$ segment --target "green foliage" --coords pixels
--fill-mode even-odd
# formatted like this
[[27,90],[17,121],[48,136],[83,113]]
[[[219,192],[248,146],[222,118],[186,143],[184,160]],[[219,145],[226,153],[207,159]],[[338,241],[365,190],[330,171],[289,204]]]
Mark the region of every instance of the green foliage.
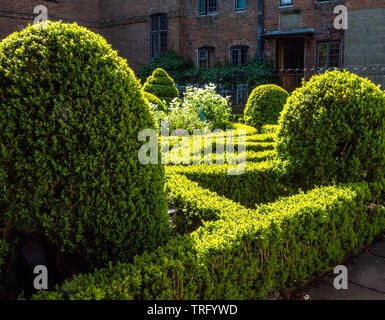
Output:
[[192,61],[187,61],[180,55],[174,51],[168,51],[166,54],[155,58],[149,63],[145,65],[140,69],[138,73],[138,77],[144,81],[152,74],[155,69],[160,68],[166,70],[169,75],[179,84],[184,83],[184,73],[194,67]]
[[212,69],[200,68],[196,68],[191,61],[187,61],[180,55],[170,50],[168,53],[162,56],[154,58],[150,63],[145,65],[139,70],[138,75],[143,81],[157,68],[163,68],[173,78],[178,85],[183,85],[197,83],[207,84],[212,83],[219,83],[223,85],[229,90],[235,82],[247,84],[249,88],[253,88],[259,85],[269,83],[273,83],[277,82],[277,77],[274,70],[273,62],[266,60],[260,63],[254,59],[250,59],[245,66],[235,67],[226,62],[224,65],[216,64]]
[[157,97],[154,95],[150,93],[146,92],[143,91],[143,95],[146,100],[153,105],[160,111],[161,111],[165,112],[167,109],[166,105]]
[[143,91],[154,95],[160,99],[160,100],[165,101],[167,105],[171,102],[174,98],[179,97],[179,93],[176,87],[175,88],[175,83],[173,79],[163,69],[157,68],[152,74],[146,81],[143,86]]
[[60,22],[49,22],[29,27],[11,35],[0,43],[0,184],[1,188],[0,207],[2,211],[1,223],[7,225],[10,232],[2,236],[10,238],[16,232],[29,233],[36,237],[45,237],[60,262],[64,256],[70,255],[74,265],[82,264],[89,270],[96,266],[104,266],[110,261],[130,261],[134,255],[156,247],[168,238],[169,227],[164,190],[164,171],[161,165],[140,165],[137,154],[142,143],[137,140],[139,130],[154,127],[147,104],[142,95],[139,83],[124,59],[120,58],[102,37],[76,24],[67,24]]
[[228,105],[229,101],[229,97],[225,98],[220,95],[216,93],[216,87],[214,84],[210,84],[202,88],[198,88],[188,87],[184,94],[184,98],[183,103],[188,109],[195,110],[200,116],[203,121],[207,123],[210,130],[231,128],[232,126],[229,120],[231,113],[231,109]]
[[216,88],[214,84],[204,86],[206,88],[201,88],[187,87],[183,100],[178,99],[172,102],[169,109],[168,115],[170,130],[184,129],[192,133],[194,129],[203,129],[205,128],[211,130],[232,128],[232,125],[230,121],[231,111],[230,107],[228,105],[229,98],[225,98],[216,93]]
[[268,85],[262,85],[255,88],[250,95],[247,102],[244,112],[246,122],[251,125],[259,129],[265,124],[277,124],[279,116],[288,97],[288,93],[282,88],[276,85],[270,84]]
[[235,214],[246,213],[249,209],[227,198],[222,196],[218,196],[216,192],[213,192],[200,186],[197,182],[192,181],[184,175],[172,172],[167,177],[167,187],[169,200],[169,204],[174,208],[181,210],[174,216],[173,221],[176,232],[183,233],[194,231],[206,221],[211,221],[226,217],[227,219]]
[[152,117],[155,125],[155,129],[158,133],[161,131],[162,125],[167,127],[168,119],[168,117],[167,113],[161,110],[155,105],[151,103],[149,103],[149,110]]
[[366,183],[341,186],[333,186],[316,188],[308,192],[281,199],[275,203],[258,206],[256,210],[235,210],[233,215],[209,222],[190,235],[177,236],[164,246],[151,253],[136,257],[132,264],[119,264],[95,271],[95,273],[77,276],[52,292],[43,292],[34,296],[34,299],[251,299],[266,298],[270,293],[283,290],[319,274],[331,270],[335,264],[340,262],[355,249],[371,241],[375,235],[385,228],[385,220],[384,209],[376,206],[369,208],[364,204],[371,200],[371,193]]
[[281,158],[288,160],[292,169],[312,181],[322,184],[332,181],[344,182],[364,180],[368,182],[383,181],[385,162],[385,94],[369,80],[348,72],[330,71],[314,76],[300,88],[294,91],[288,100],[281,115],[279,122],[281,126],[278,135],[277,153]]
[[8,254],[9,254],[9,245],[4,239],[0,239],[0,297],[2,297],[6,288],[7,276],[7,271],[6,273],[7,266],[6,266]]
[[259,85],[277,82],[277,78],[272,61],[267,60],[260,62],[254,59],[249,59],[245,65],[237,67],[233,66],[227,62],[223,65],[217,65],[213,68],[209,69],[199,69],[187,72],[186,76],[187,80],[194,73],[199,75],[200,83],[221,83],[226,89],[231,89],[234,83],[238,83],[247,84],[249,89],[254,88]]
[[198,129],[202,130],[206,128],[207,124],[201,119],[196,109],[192,109],[190,105],[184,103],[184,101],[179,99],[175,99],[170,105],[168,111],[168,126],[171,134],[173,131],[182,129],[187,131],[192,134],[194,129]]
[[8,253],[9,248],[9,244],[6,241],[2,239],[0,239],[0,271],[2,266],[5,263],[6,257]]
[[298,191],[298,187],[295,181],[291,182],[291,177],[286,173],[285,164],[278,161],[268,161],[270,162],[248,163],[245,172],[241,175],[228,175],[228,168],[235,166],[228,164],[220,165],[216,164],[208,165],[203,164],[199,165],[166,167],[167,177],[176,174],[180,174],[184,175],[189,179],[198,183],[202,187],[241,204],[252,209],[256,204],[270,202],[276,200],[279,196],[288,195]]

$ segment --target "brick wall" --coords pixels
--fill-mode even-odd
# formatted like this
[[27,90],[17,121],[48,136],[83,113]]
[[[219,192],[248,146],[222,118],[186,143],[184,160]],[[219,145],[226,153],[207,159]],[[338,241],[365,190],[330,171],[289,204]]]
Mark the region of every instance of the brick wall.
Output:
[[[249,57],[255,57],[257,53],[257,0],[247,0],[247,10],[243,12],[235,12],[234,0],[218,0],[218,14],[211,16],[197,16],[197,0],[142,0],[138,1],[124,0],[61,0],[57,3],[43,0],[0,0],[0,39],[15,31],[23,28],[34,19],[33,8],[41,3],[47,6],[49,18],[53,20],[61,19],[67,22],[76,21],[80,24],[102,34],[123,57],[127,58],[131,67],[136,70],[149,61],[150,53],[149,35],[150,31],[150,15],[158,13],[167,13],[169,19],[168,48],[175,50],[197,63],[197,48],[206,46],[215,47],[214,61],[219,60],[223,62],[229,59],[229,50],[231,46],[242,45],[249,46]],[[264,0],[264,31],[278,30],[281,28],[279,20],[280,14],[298,11],[300,15],[300,28],[315,28],[314,36],[305,38],[305,68],[313,68],[316,64],[316,41],[340,39],[344,45],[344,32],[333,29],[334,14],[333,10],[336,5],[345,3],[351,13],[352,29],[348,30],[348,36],[350,42],[347,46],[349,52],[344,55],[345,59],[353,54],[353,50],[357,44],[357,35],[355,38],[354,20],[359,19],[358,10],[377,10],[385,7],[385,0],[337,0],[321,3],[316,0],[294,0],[294,6],[287,8],[279,8],[279,0]],[[264,41],[264,56],[276,59],[276,40],[272,39]],[[376,23],[367,18],[367,32],[366,37],[373,37],[378,28],[384,25],[383,20]],[[376,43],[384,43],[382,30],[377,36]],[[357,50],[365,51],[361,45]],[[356,26],[360,27],[360,22],[356,22]],[[369,50],[365,56],[371,55]]]
[[45,5],[48,9],[48,18],[51,20],[62,20],[66,22],[76,22],[87,27],[96,32],[99,32],[99,22],[101,18],[99,3],[98,1],[80,0],[61,0],[58,2],[39,0],[0,0],[0,40],[13,32],[22,29],[29,24],[32,24],[34,19],[36,16],[33,12],[35,7],[39,5]]
[[149,62],[150,56],[150,16],[154,14],[165,13],[168,15],[169,30],[168,35],[168,48],[179,52],[183,51],[183,16],[184,0],[160,0],[156,1],[150,0],[133,1],[111,0],[100,0],[100,6],[102,18],[101,24],[102,28],[102,33],[112,45],[118,51],[120,55],[127,58],[130,66],[136,71],[144,64]]
[[258,1],[247,1],[247,8],[245,11],[235,12],[234,0],[218,1],[218,14],[211,16],[198,16],[197,1],[191,0],[186,2],[186,9],[185,13],[186,19],[186,48],[185,53],[186,57],[191,58],[195,63],[197,60],[197,52],[198,48],[208,46],[215,47],[215,59],[223,62],[229,60],[230,46],[245,45],[249,46],[249,56],[254,57],[257,52],[257,5]]

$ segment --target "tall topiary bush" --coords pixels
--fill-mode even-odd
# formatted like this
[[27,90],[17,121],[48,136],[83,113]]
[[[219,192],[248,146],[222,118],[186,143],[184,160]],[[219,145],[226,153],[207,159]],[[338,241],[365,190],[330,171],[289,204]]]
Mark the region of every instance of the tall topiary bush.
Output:
[[262,85],[256,87],[251,93],[247,102],[244,112],[245,117],[245,121],[249,124],[259,129],[265,124],[276,124],[278,121],[279,115],[283,108],[289,94],[282,88],[276,85],[272,84]]
[[180,96],[177,88],[175,87],[175,83],[173,79],[168,75],[166,71],[158,67],[147,80],[143,86],[143,91],[150,93],[154,95],[163,101],[164,100],[168,104],[175,98]]
[[142,143],[137,140],[140,129],[153,128],[154,124],[134,73],[102,37],[76,24],[48,23],[32,26],[11,35],[0,43],[0,188],[1,228],[8,233],[2,237],[11,238],[19,233],[32,235],[36,238],[44,238],[62,261],[68,255],[81,261],[90,269],[94,266],[106,265],[108,261],[129,261],[135,255],[147,249],[152,249],[165,240],[169,231],[164,190],[164,173],[161,165],[141,165],[138,160],[138,151]]
[[384,176],[385,158],[385,95],[379,88],[370,81],[348,72],[333,71],[314,76],[308,82],[304,82],[301,88],[295,90],[289,98],[280,117],[280,128],[278,134],[277,152],[280,157],[289,161],[290,167],[317,183],[326,183],[330,181],[355,181],[366,180],[370,182],[380,182]]
[[166,107],[164,103],[157,97],[150,93],[146,92],[143,91],[143,95],[146,100],[157,108],[157,110],[162,111],[166,111]]

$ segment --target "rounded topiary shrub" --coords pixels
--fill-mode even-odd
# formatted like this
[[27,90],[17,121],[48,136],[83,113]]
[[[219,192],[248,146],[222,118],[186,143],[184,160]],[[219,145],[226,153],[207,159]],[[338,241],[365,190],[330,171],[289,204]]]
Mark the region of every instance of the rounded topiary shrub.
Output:
[[290,167],[300,174],[317,183],[357,181],[366,180],[370,182],[382,179],[385,165],[385,95],[379,88],[370,81],[348,72],[341,72],[336,70],[313,76],[308,82],[303,82],[302,87],[295,90],[288,99],[279,119],[280,128],[278,132],[277,152],[280,157],[288,161]]
[[147,92],[143,91],[143,95],[146,100],[150,103],[154,105],[157,109],[158,110],[162,111],[166,111],[166,107],[165,105],[159,98],[152,94]]
[[285,103],[288,97],[288,93],[282,88],[276,85],[272,84],[265,85],[261,85],[255,88],[251,93],[248,100],[244,111],[245,121],[249,124],[259,129],[265,124],[276,124],[278,121],[279,115],[282,110]]
[[179,97],[179,93],[177,88],[175,87],[175,83],[173,79],[168,75],[166,71],[160,68],[156,68],[150,77],[148,77],[143,87],[143,91],[153,94],[161,100],[166,102],[168,105],[174,98]]
[[164,189],[164,172],[161,165],[142,165],[138,159],[138,152],[143,142],[137,141],[140,129],[153,128],[154,124],[134,73],[102,37],[76,24],[67,24],[60,22],[48,22],[27,28],[11,35],[0,43],[0,133],[1,155],[0,159],[1,213],[0,223],[6,226],[8,239],[19,233],[32,235],[35,239],[43,237],[62,261],[69,254],[71,261],[76,257],[90,269],[94,266],[106,265],[108,261],[129,261],[135,255],[145,250],[154,248],[164,241],[170,231]]

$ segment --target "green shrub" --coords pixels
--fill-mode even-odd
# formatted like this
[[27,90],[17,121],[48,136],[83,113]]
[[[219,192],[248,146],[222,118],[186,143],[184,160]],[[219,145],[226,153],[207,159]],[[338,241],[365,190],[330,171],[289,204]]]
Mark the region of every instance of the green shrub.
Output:
[[216,93],[216,87],[214,84],[210,84],[202,88],[187,87],[186,91],[184,94],[183,105],[192,110],[195,110],[204,122],[207,123],[210,130],[232,128],[230,121],[231,109],[228,105],[229,97],[225,98]]
[[165,101],[167,105],[171,102],[174,98],[179,97],[179,93],[175,85],[174,81],[167,73],[167,72],[162,69],[158,68],[159,69],[155,69],[151,76],[148,78],[143,86],[143,91],[154,95],[160,99],[160,100]]
[[[223,135],[219,136],[214,132],[205,133],[201,135],[200,140],[190,135],[186,140],[179,141],[175,137],[162,136],[161,141],[163,143],[168,143],[171,148],[179,144],[182,144],[182,146],[188,148],[187,153],[190,153],[190,161],[180,164],[183,165],[196,164],[199,160],[203,163],[208,160],[206,157],[208,155],[210,163],[238,163],[238,161],[231,162],[231,160],[245,159],[250,162],[257,162],[269,160],[275,157],[274,143],[276,134],[274,133],[255,134],[256,130],[255,128],[243,125],[242,130],[246,130],[246,152],[238,153],[240,147],[239,142],[239,138],[244,139],[243,135],[237,128],[233,131],[228,132],[233,133],[234,140],[233,143],[235,152],[233,153],[226,152],[226,143],[230,142],[228,139],[227,131],[223,131]],[[170,165],[174,164],[173,157],[177,154],[172,150],[170,153]],[[233,124],[237,127],[240,124]],[[248,130],[251,135],[247,135]],[[182,113],[186,116],[187,112]]]
[[2,266],[5,263],[6,257],[8,253],[9,247],[8,243],[5,240],[1,239],[0,240],[0,271]]
[[247,84],[249,88],[254,88],[258,85],[277,82],[278,78],[275,71],[274,65],[271,60],[266,60],[259,62],[255,59],[249,59],[245,65],[241,66],[233,66],[227,60],[223,65],[220,61],[212,68],[196,68],[191,60],[187,60],[177,53],[173,51],[169,51],[165,54],[155,58],[149,63],[145,65],[139,70],[138,75],[143,82],[149,77],[156,68],[162,68],[173,78],[178,85],[183,85],[199,83],[201,84],[218,83],[222,84],[227,89],[231,89],[235,82],[240,83]]
[[2,217],[0,221],[8,226],[7,238],[18,232],[31,234],[36,237],[45,237],[59,261],[65,261],[64,257],[70,255],[72,262],[89,270],[94,266],[103,266],[109,261],[130,261],[134,255],[146,249],[153,249],[166,240],[169,228],[164,189],[164,171],[161,165],[141,165],[137,154],[142,143],[137,138],[140,130],[154,125],[134,73],[102,37],[76,24],[67,24],[60,22],[48,22],[30,27],[11,35],[0,43],[0,139],[1,143],[0,176]]
[[170,50],[166,54],[153,58],[150,63],[143,65],[141,69],[138,72],[138,77],[144,82],[152,74],[155,69],[160,68],[164,69],[178,84],[184,84],[186,80],[185,72],[194,68],[193,62],[185,60],[182,56],[175,52]]
[[79,275],[52,292],[43,292],[34,296],[34,299],[199,299],[247,299],[266,298],[270,293],[284,290],[320,274],[329,271],[355,250],[368,243],[385,228],[385,220],[384,209],[376,206],[369,207],[365,204],[371,201],[371,193],[366,183],[350,185],[322,187],[281,200],[275,203],[264,205],[252,211],[241,211],[225,219],[209,222],[192,234],[174,238],[166,245],[151,253],[136,257],[132,264],[120,264],[96,271],[92,274]]
[[246,122],[251,125],[254,126],[260,130],[263,124],[277,124],[279,116],[288,97],[288,93],[282,88],[278,86],[273,84],[268,85],[261,85],[255,88],[250,95],[247,102],[244,112]]
[[6,271],[6,267],[7,259],[9,252],[9,245],[4,239],[0,239],[0,297],[2,297],[6,288],[7,276]]
[[280,118],[280,128],[278,135],[277,153],[281,158],[288,160],[291,168],[311,180],[321,184],[333,181],[343,182],[364,180],[370,182],[382,180],[384,176],[385,158],[385,95],[378,87],[368,80],[346,71],[329,71],[322,74],[314,76],[307,82],[303,83],[302,87],[295,90],[289,98]]
[[216,93],[216,88],[214,84],[210,84],[203,88],[187,87],[183,100],[177,99],[172,102],[168,111],[170,131],[181,129],[187,130],[189,133],[193,133],[193,129],[207,129],[211,130],[220,129],[227,129],[233,127],[230,121],[231,111],[230,107],[228,105],[228,98],[225,98]]
[[153,105],[159,110],[165,112],[167,108],[166,107],[165,105],[159,98],[154,95],[150,93],[146,92],[143,91],[143,95],[146,100]]
[[207,128],[207,124],[201,119],[197,111],[189,106],[179,99],[176,99],[170,103],[168,111],[168,122],[167,122],[170,133],[170,135],[173,131],[181,129],[185,130],[192,134],[194,129],[198,129],[202,130]]
[[167,175],[167,185],[169,204],[174,208],[179,210],[175,215],[173,219],[175,230],[180,233],[189,233],[194,231],[206,221],[211,221],[224,218],[229,219],[236,214],[247,213],[248,209],[236,202],[222,196],[218,196],[216,193],[202,187],[196,182],[189,180],[185,175],[174,173]]
[[297,181],[286,172],[285,163],[277,161],[268,161],[270,162],[247,163],[246,169],[244,173],[240,175],[228,175],[228,169],[236,166],[229,164],[218,164],[206,165],[206,164],[186,166],[170,166],[166,167],[166,175],[179,174],[184,175],[189,179],[196,182],[202,187],[241,204],[249,208],[254,208],[256,204],[275,201],[278,197],[292,194],[298,191],[298,187],[309,188],[298,184]]

